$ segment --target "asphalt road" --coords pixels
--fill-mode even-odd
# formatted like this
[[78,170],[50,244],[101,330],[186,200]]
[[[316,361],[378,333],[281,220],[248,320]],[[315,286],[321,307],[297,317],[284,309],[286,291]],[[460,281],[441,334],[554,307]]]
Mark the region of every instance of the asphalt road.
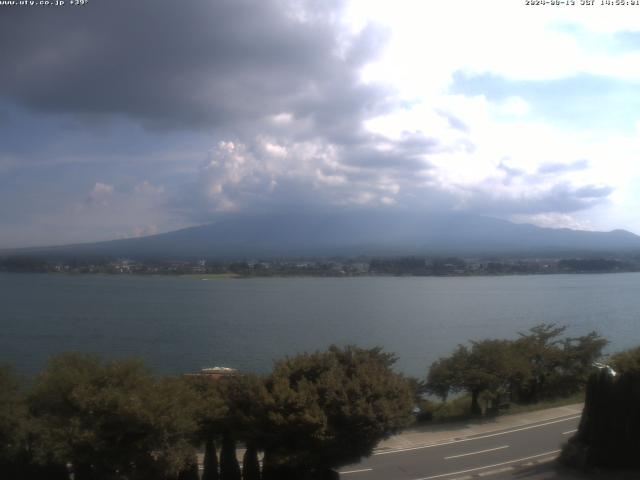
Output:
[[449,480],[504,473],[516,467],[528,466],[556,457],[562,445],[575,431],[579,422],[580,415],[571,415],[528,425],[435,444],[408,449],[380,452],[358,463],[339,469],[340,478],[344,480]]

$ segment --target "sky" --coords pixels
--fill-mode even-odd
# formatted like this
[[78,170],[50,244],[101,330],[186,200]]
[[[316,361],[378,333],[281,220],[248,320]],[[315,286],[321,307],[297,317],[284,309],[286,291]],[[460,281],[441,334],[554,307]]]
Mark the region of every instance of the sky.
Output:
[[372,210],[476,213],[546,227],[597,230],[626,229],[640,234],[640,38],[640,5],[555,5],[526,5],[525,0],[451,1],[403,0],[90,0],[83,6],[0,6],[0,202],[0,248],[75,243],[146,235],[207,223],[226,216],[248,213]]

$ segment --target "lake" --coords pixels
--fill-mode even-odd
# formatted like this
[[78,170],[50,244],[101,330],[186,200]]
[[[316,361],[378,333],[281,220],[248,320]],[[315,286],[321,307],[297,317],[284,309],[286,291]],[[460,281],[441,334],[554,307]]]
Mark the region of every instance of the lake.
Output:
[[0,363],[12,363],[18,372],[32,374],[41,369],[50,355],[65,351],[93,352],[108,358],[141,356],[153,370],[162,374],[195,371],[207,366],[226,366],[254,372],[268,372],[276,359],[299,352],[323,349],[331,344],[355,344],[365,347],[380,345],[399,356],[396,369],[407,374],[424,377],[431,362],[451,352],[456,345],[469,339],[510,338],[542,321],[568,325],[568,334],[575,336],[595,330],[610,340],[609,352],[640,344],[640,274],[560,275],[488,277],[392,277],[221,279],[202,280],[196,277],[39,274],[0,274]]

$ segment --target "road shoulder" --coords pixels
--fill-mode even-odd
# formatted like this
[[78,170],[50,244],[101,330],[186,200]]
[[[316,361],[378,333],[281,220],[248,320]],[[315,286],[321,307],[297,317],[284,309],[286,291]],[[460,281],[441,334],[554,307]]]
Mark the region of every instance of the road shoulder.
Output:
[[558,420],[568,417],[581,415],[584,404],[580,403],[536,411],[509,415],[503,415],[489,419],[476,419],[467,421],[444,424],[427,425],[410,428],[379,443],[374,451],[375,455],[423,447],[430,445],[455,441],[480,435],[488,434]]

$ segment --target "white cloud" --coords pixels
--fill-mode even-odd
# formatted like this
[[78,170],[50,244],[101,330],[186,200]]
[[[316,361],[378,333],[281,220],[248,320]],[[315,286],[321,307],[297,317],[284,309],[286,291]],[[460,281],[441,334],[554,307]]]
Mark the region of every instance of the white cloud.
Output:
[[546,228],[567,228],[581,230],[596,230],[592,222],[588,220],[581,220],[572,215],[557,213],[541,213],[537,214],[519,214],[510,216],[508,219],[517,223],[527,223]]
[[582,73],[600,74],[628,79],[640,79],[640,71],[633,66],[638,64],[639,53],[604,49],[601,36],[637,30],[637,17],[624,14],[625,7],[590,6],[560,7],[534,7],[509,0],[494,0],[490,2],[479,2],[472,0],[459,0],[455,2],[426,2],[419,0],[399,0],[393,3],[382,0],[353,0],[349,12],[349,17],[354,25],[361,25],[366,18],[388,26],[392,33],[385,55],[379,63],[369,66],[364,74],[367,81],[382,80],[397,86],[409,98],[422,97],[445,90],[451,79],[451,74],[457,70],[475,73],[491,73],[511,79],[543,80],[567,77]]
[[145,179],[144,181],[138,184],[134,188],[134,192],[146,195],[159,195],[165,193],[165,188],[161,185],[154,185]]
[[94,186],[89,193],[87,197],[87,203],[103,206],[108,206],[108,199],[113,195],[114,189],[113,185],[108,184],[100,182],[96,182]]

